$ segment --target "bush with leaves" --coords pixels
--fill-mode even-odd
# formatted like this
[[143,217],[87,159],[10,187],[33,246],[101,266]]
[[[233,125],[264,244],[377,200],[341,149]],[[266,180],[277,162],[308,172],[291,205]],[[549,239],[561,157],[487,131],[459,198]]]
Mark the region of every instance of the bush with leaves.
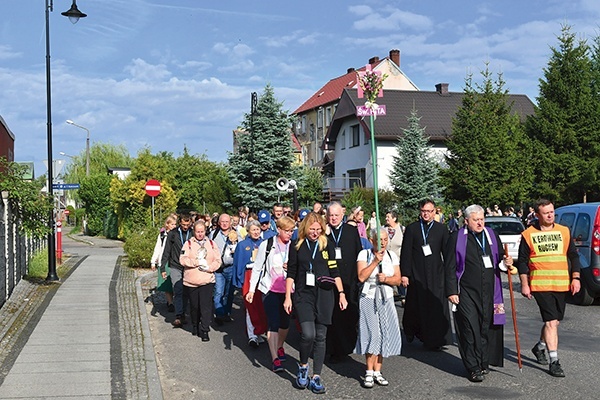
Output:
[[49,223],[53,208],[53,203],[46,194],[41,193],[42,187],[38,181],[27,181],[22,178],[27,168],[14,162],[8,162],[4,157],[0,157],[0,191],[8,191],[8,201],[13,212],[14,218],[19,222],[18,226],[21,232],[36,238],[42,238],[50,233]]
[[124,250],[127,255],[128,266],[137,268],[142,267],[146,268],[150,266],[150,261],[159,230],[149,225],[148,225],[140,229],[127,230],[125,234],[125,239]]

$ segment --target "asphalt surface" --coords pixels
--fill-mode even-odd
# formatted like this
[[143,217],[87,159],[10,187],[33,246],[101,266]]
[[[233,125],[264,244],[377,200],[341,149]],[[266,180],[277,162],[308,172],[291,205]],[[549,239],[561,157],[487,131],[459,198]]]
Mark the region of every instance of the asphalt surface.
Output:
[[[0,399],[182,399],[280,398],[299,399],[317,396],[307,390],[301,391],[294,387],[298,349],[299,335],[292,324],[286,347],[288,354],[284,373],[273,374],[267,344],[255,349],[248,347],[240,296],[236,297],[232,322],[214,327],[210,333],[211,341],[205,343],[191,334],[189,324],[177,330],[170,323],[175,316],[167,311],[164,296],[152,290],[156,284],[156,273],[136,271],[124,266],[121,242],[77,236],[75,240],[64,238],[64,249],[70,256],[70,272],[57,283],[41,287],[22,280],[0,312]],[[519,286],[515,277],[516,304],[523,368],[518,369],[507,285],[505,281],[505,302],[509,317],[505,330],[505,365],[501,368],[494,367],[482,384],[468,382],[456,345],[451,345],[441,352],[426,351],[418,341],[403,344],[402,355],[383,360],[383,373],[390,382],[388,387],[361,388],[365,360],[356,354],[337,364],[326,363],[322,376],[328,392],[320,398],[361,399],[388,398],[424,399],[438,398],[453,399],[582,399],[597,398],[600,387],[597,370],[600,365],[600,306],[581,307],[568,304],[565,320],[561,323],[559,354],[567,378],[553,378],[547,372],[547,367],[536,364],[530,350],[537,340],[541,323],[536,304],[518,295]],[[404,311],[397,302],[399,319]]]

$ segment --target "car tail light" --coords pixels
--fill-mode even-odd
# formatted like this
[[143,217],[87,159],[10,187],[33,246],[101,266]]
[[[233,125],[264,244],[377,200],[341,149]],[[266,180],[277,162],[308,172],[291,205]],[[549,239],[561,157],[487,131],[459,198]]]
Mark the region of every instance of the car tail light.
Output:
[[596,268],[592,268],[592,275],[596,278],[600,277],[600,269]]
[[600,210],[597,210],[595,217],[592,238],[592,248],[596,255],[600,255]]

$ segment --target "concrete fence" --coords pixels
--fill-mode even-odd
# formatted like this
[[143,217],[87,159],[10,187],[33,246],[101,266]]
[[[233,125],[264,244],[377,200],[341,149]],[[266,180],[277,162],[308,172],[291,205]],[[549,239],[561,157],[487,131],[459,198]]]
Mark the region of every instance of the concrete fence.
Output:
[[34,253],[42,249],[47,242],[43,239],[33,239],[19,233],[19,228],[20,221],[16,219],[14,213],[6,199],[2,198],[0,202],[0,307],[5,303],[12,293],[15,287],[23,277],[27,274],[29,263]]

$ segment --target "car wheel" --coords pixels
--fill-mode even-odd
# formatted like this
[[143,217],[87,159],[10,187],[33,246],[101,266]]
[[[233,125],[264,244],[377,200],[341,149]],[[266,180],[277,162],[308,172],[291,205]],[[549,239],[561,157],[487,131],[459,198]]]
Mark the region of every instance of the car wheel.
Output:
[[589,293],[583,285],[582,286],[579,292],[573,296],[572,296],[574,304],[583,306],[587,306],[591,305],[594,301],[594,299]]

